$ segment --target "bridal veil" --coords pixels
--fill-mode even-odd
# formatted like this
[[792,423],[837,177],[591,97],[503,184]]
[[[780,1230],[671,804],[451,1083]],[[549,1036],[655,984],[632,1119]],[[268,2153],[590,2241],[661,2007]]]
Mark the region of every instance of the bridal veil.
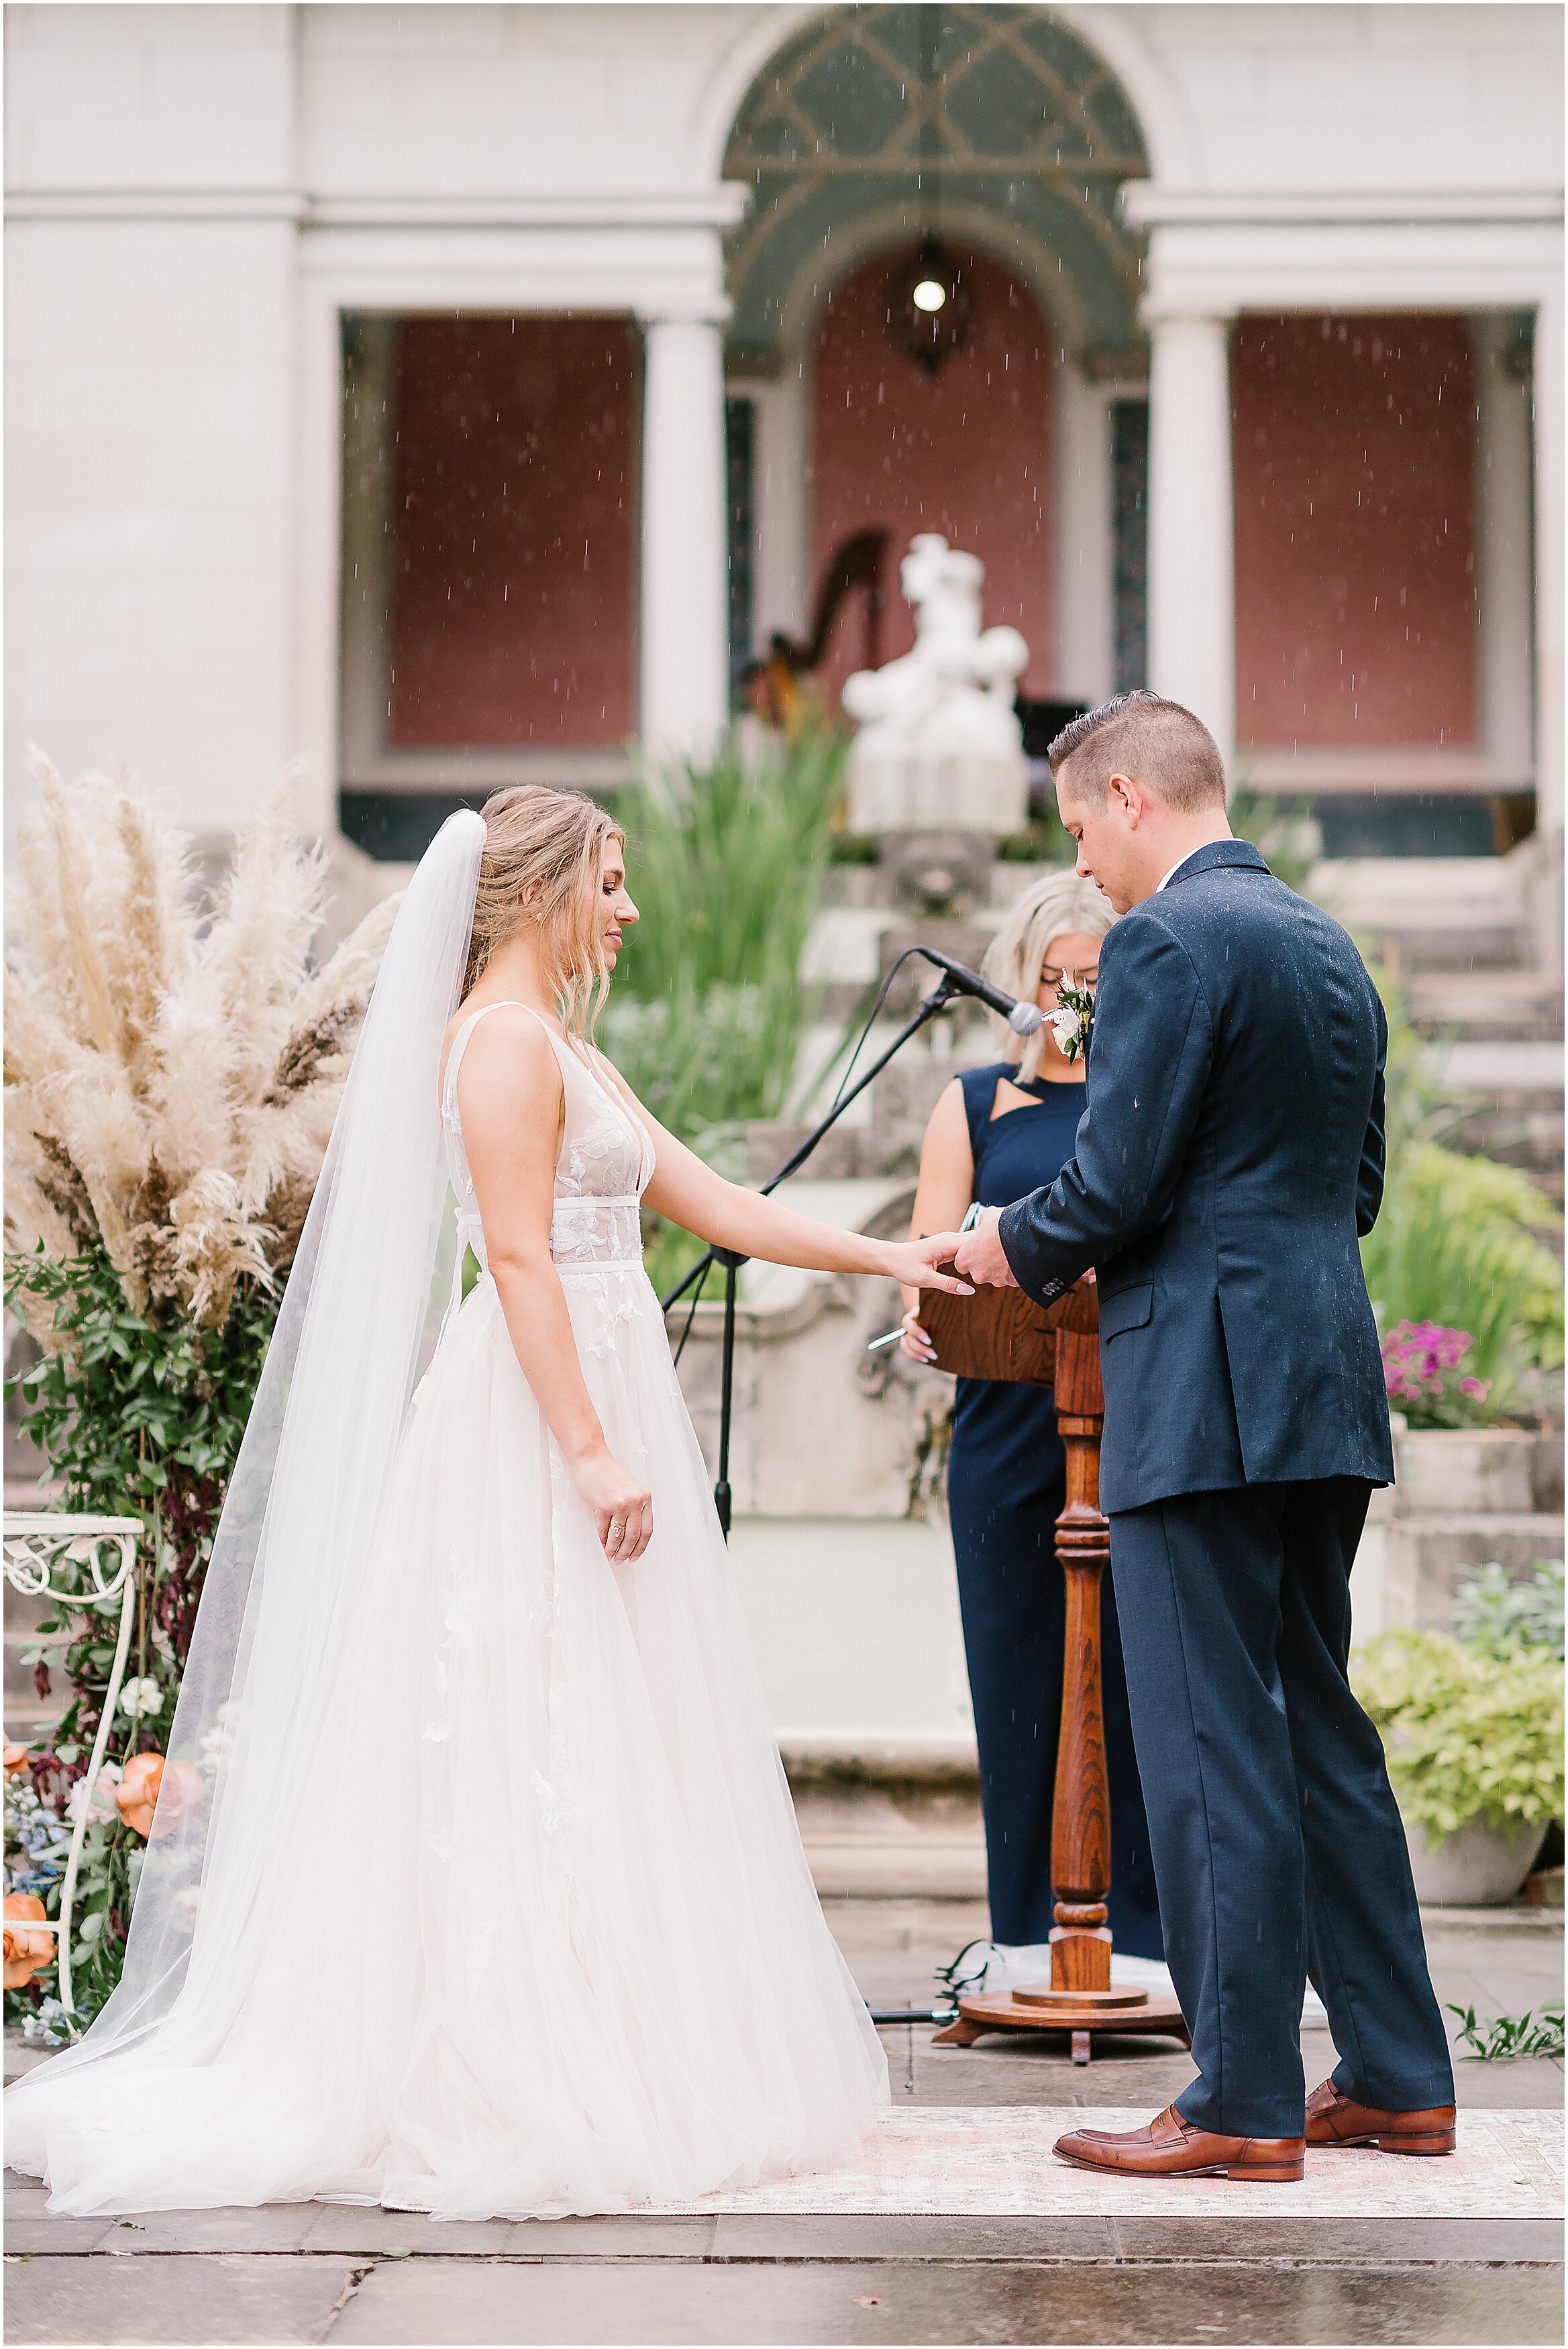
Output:
[[258,1967],[290,1974],[308,1951],[318,1995],[331,1996],[331,1950],[321,1947],[323,1877],[332,1870],[333,1786],[320,1783],[318,1730],[321,1703],[352,1674],[351,1651],[367,1611],[377,1607],[376,1525],[413,1392],[433,1341],[445,1288],[438,1258],[452,1247],[438,1108],[439,1057],[465,968],[486,825],[464,811],[449,818],[412,877],[390,935],[214,1540],[135,1902],[121,1982],[81,2040],[22,2081],[7,2098],[7,2157],[16,2167],[40,2168],[43,2109],[67,2076],[108,2064],[140,2074],[144,2056],[181,2059],[193,2013],[210,2040],[249,1997]]

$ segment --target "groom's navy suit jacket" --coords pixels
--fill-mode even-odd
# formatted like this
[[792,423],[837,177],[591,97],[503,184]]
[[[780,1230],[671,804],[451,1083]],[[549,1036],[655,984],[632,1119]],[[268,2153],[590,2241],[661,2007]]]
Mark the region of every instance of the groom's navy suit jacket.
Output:
[[1134,908],[1103,940],[1083,1113],[1071,1158],[1057,1181],[1003,1211],[1001,1244],[1023,1289],[1047,1303],[1090,1266],[1097,1268],[1106,1413],[1100,1470],[1101,1507],[1122,1512],[1185,1492],[1346,1475],[1387,1484],[1394,1469],[1379,1343],[1357,1247],[1378,1212],[1383,1185],[1385,1015],[1354,943],[1336,923],[1277,881],[1251,843],[1225,839],[1195,851],[1161,891]]

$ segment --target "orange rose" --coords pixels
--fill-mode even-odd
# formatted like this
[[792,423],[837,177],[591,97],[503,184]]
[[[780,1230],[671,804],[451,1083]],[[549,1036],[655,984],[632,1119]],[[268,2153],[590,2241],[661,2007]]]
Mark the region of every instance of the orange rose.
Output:
[[25,1744],[5,1744],[4,1750],[4,1768],[5,1776],[15,1775],[26,1767],[30,1755],[30,1749]]
[[190,1819],[202,1796],[205,1785],[201,1771],[190,1763],[175,1761],[164,1764],[158,1797],[157,1817],[152,1839],[162,1841],[176,1834]]
[[116,1805],[124,1822],[144,1839],[150,1836],[164,1767],[164,1757],[155,1753],[142,1753],[128,1760],[115,1795]]
[[4,1984],[6,1989],[17,1988],[28,1982],[36,1971],[54,1960],[55,1938],[53,1930],[29,1931],[10,1920],[43,1920],[46,1913],[42,1901],[33,1895],[9,1894],[4,1900]]
[[188,1763],[167,1764],[164,1756],[152,1752],[134,1755],[127,1764],[114,1796],[121,1816],[135,1833],[146,1839],[154,1833],[154,1816],[157,1812],[156,1839],[163,1840],[177,1831],[188,1817],[201,1794],[202,1783],[200,1772]]

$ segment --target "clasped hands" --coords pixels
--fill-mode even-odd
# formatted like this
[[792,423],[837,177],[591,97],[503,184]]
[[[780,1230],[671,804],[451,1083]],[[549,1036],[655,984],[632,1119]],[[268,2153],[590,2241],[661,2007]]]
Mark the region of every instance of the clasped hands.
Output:
[[962,1237],[954,1261],[957,1275],[974,1284],[1007,1288],[1019,1286],[1005,1254],[999,1234],[1000,1207],[989,1206],[982,1208],[973,1227]]
[[[975,1285],[1014,1288],[1020,1286],[1006,1256],[999,1236],[1000,1207],[990,1206],[981,1209],[974,1227],[963,1237],[955,1256],[955,1273]],[[1091,1285],[1097,1278],[1093,1269],[1088,1270],[1081,1278]]]
[[[954,1272],[974,1286],[1018,1287],[1001,1245],[998,1229],[1000,1208],[982,1208],[974,1226],[963,1233],[954,1254]],[[923,1363],[935,1362],[935,1353],[927,1331],[920,1321],[918,1303],[903,1316],[902,1351],[912,1361]]]

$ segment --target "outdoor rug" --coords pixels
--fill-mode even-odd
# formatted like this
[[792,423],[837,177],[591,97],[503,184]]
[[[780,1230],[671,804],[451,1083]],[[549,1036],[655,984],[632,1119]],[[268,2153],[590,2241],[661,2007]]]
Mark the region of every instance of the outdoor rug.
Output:
[[1148,2122],[1147,2107],[896,2107],[882,2117],[860,2156],[826,2169],[741,2191],[652,2206],[655,2214],[1085,2215],[1128,2217],[1245,2216],[1251,2218],[1559,2218],[1563,2211],[1564,2120],[1561,2111],[1521,2110],[1460,2112],[1458,2151],[1450,2157],[1418,2158],[1357,2149],[1307,2153],[1305,2178],[1298,2184],[1233,2183],[1222,2178],[1145,2179],[1092,2173],[1054,2159],[1050,2149],[1057,2137],[1078,2126],[1126,2130]]

